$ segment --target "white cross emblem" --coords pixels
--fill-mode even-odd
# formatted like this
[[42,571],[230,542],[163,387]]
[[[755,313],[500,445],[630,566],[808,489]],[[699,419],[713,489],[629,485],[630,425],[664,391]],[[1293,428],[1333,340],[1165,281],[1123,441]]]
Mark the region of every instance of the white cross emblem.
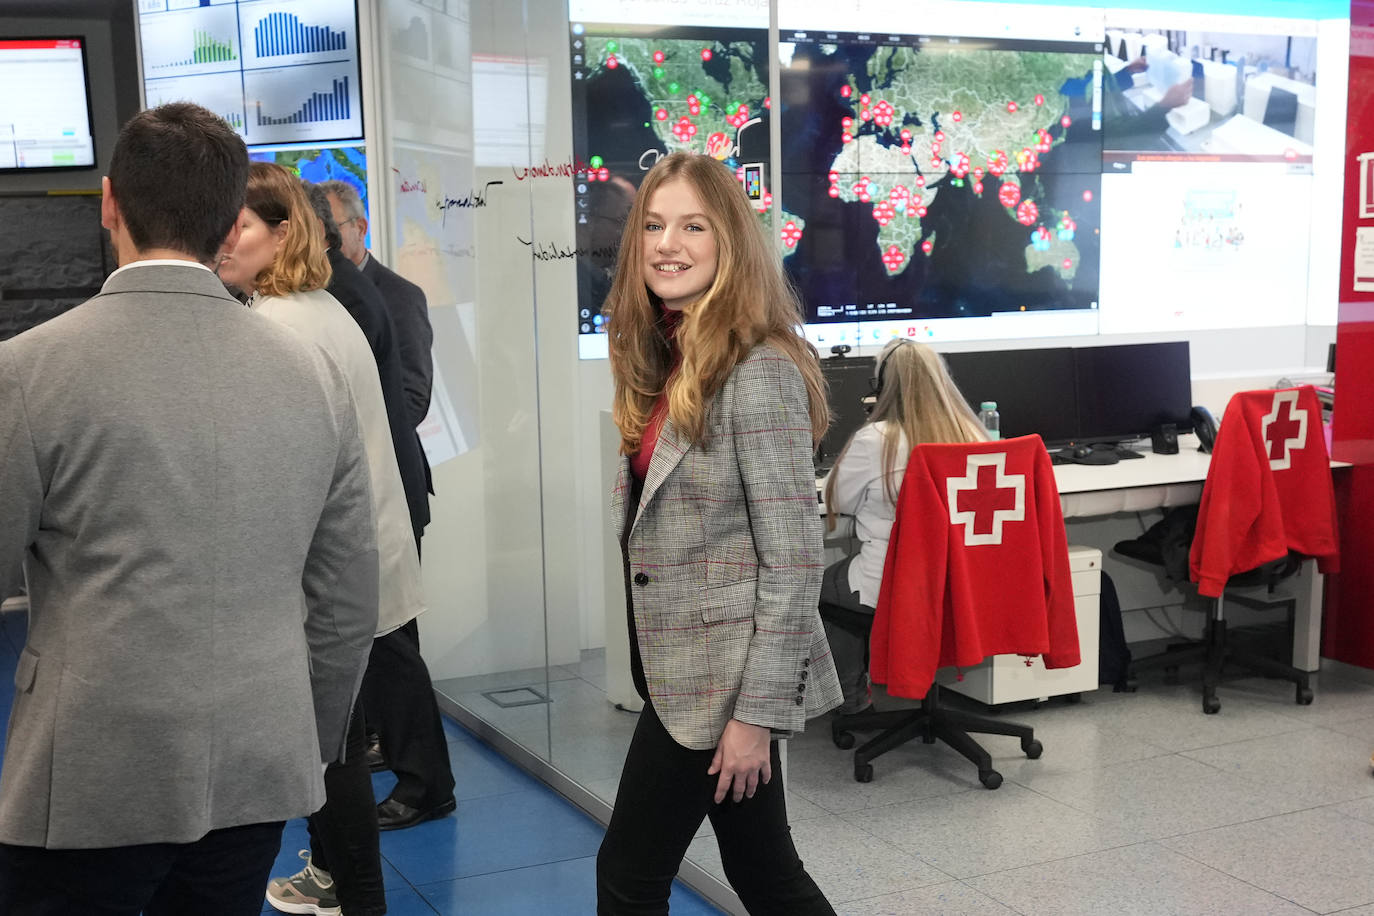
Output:
[[[1296,389],[1275,392],[1271,411],[1262,418],[1261,434],[1273,470],[1288,469],[1291,465],[1292,451],[1305,447],[1307,435],[1308,411],[1297,407],[1299,393]],[[1280,439],[1270,440],[1270,427],[1277,422],[1280,428],[1274,431],[1284,437]],[[1280,420],[1281,404],[1288,407],[1286,418]],[[1282,457],[1275,457],[1275,446],[1282,448]],[[1296,428],[1296,435],[1286,435]]]
[[[1004,522],[1021,521],[1025,519],[1025,475],[1005,473],[1006,453],[969,454],[966,466],[966,477],[948,477],[946,484],[951,525],[964,525],[964,542],[966,546],[995,545],[1002,543]],[[959,509],[959,495],[964,492],[981,492],[985,499],[1002,496],[1001,504],[1011,503],[1010,506],[993,503],[966,510]],[[979,491],[980,468],[991,467],[995,472],[994,485]],[[980,510],[985,521],[991,512],[991,532],[979,534],[976,529]]]

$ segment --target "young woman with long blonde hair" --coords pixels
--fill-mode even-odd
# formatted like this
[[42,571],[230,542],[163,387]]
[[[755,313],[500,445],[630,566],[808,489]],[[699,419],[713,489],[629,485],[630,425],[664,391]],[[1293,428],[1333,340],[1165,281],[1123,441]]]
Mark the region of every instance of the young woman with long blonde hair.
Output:
[[813,348],[799,335],[800,307],[783,274],[779,257],[731,170],[710,158],[675,152],[658,162],[645,178],[628,217],[608,305],[610,358],[615,387],[614,410],[624,456],[611,503],[623,552],[634,683],[646,702],[627,756],[612,819],[598,857],[599,913],[667,913],[670,885],[691,839],[706,816],[712,821],[728,878],[751,913],[833,914],[795,852],[787,824],[776,739],[839,703],[839,689],[817,608],[823,554],[811,454],[828,421],[824,381]]
[[889,536],[895,517],[897,498],[910,452],[918,444],[972,442],[986,439],[986,433],[954,383],[940,354],[929,346],[899,337],[886,344],[875,363],[876,400],[868,421],[852,435],[837,459],[824,486],[829,528],[834,531],[838,516],[852,516],[858,551],[825,569],[821,593],[822,614],[844,695],[840,715],[863,712],[871,702],[866,657],[865,628],[840,626],[836,620],[858,614],[874,615],[879,593]]

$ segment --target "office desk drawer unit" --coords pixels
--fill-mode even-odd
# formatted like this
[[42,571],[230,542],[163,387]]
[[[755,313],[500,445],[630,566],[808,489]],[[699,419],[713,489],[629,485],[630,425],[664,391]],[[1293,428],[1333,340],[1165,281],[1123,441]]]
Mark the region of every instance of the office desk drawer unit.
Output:
[[1043,700],[1051,697],[1095,690],[1098,685],[1099,604],[1102,561],[1102,552],[1094,547],[1069,546],[1069,554],[1082,663],[1072,668],[1046,670],[1041,658],[1034,658],[1028,666],[1024,657],[1015,655],[994,656],[975,667],[962,669],[944,668],[937,673],[937,681],[945,688],[987,704],[993,705],[1028,700]]

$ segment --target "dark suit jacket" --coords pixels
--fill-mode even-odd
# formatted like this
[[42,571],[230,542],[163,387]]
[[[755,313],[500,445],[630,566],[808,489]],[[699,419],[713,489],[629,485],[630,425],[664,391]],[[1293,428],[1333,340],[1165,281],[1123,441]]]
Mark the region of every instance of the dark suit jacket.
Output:
[[413,528],[417,542],[430,518],[427,494],[429,487],[428,467],[417,433],[409,418],[403,380],[403,366],[398,339],[379,290],[338,249],[329,249],[328,255],[334,274],[326,290],[339,301],[362,329],[376,361],[392,439]]
[[418,426],[427,414],[431,396],[433,370],[431,353],[433,334],[424,293],[419,287],[388,268],[370,254],[361,272],[377,287],[392,320],[400,350],[407,408],[411,426]]

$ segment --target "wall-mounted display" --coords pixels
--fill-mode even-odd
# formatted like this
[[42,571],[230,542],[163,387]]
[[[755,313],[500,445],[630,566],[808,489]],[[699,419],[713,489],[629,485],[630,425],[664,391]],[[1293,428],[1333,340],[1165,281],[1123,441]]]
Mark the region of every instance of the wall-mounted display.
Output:
[[178,100],[194,101],[220,114],[252,145],[357,140],[363,137],[357,15],[354,0],[138,0],[138,21],[146,102],[150,106]]
[[95,157],[84,39],[79,37],[0,39],[0,86],[9,87],[0,94],[0,171],[38,170],[94,167]]

